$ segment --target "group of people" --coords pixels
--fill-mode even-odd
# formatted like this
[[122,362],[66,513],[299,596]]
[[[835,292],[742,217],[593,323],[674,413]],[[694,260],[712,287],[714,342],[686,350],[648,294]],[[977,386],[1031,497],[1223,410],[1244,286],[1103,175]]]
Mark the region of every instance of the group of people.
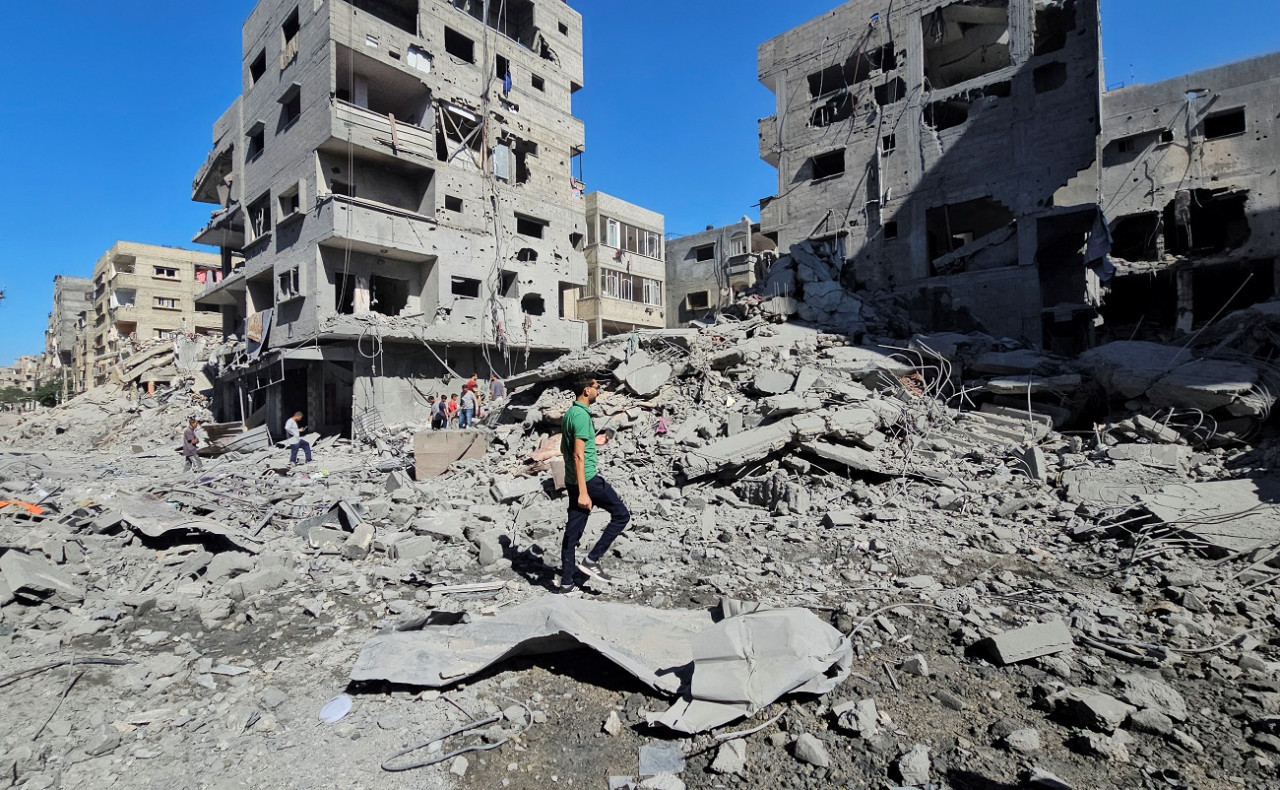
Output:
[[478,417],[483,417],[485,404],[495,402],[505,397],[505,384],[494,374],[490,379],[487,399],[481,390],[476,376],[472,375],[462,388],[460,393],[450,394],[447,401],[443,395],[437,396],[433,395],[428,398],[432,430],[450,428],[466,429],[472,426]]
[[[601,392],[596,378],[584,378],[573,383],[575,399],[563,416],[561,427],[561,452],[565,467],[565,483],[568,495],[568,509],[561,554],[560,593],[572,597],[583,595],[576,578],[579,572],[591,579],[606,582],[613,578],[600,566],[605,554],[630,521],[631,514],[626,504],[599,471],[598,448],[608,443],[611,434],[596,433],[590,409]],[[461,397],[452,394],[448,401],[431,396],[433,429],[441,429],[456,419],[459,428],[469,428],[481,407],[476,376],[472,377],[462,388]],[[290,464],[296,464],[299,452],[304,452],[306,464],[312,461],[310,444],[303,438],[303,412],[295,412],[285,424],[286,442],[291,447]],[[577,560],[577,551],[592,511],[598,507],[607,512],[610,518],[601,536],[582,560]],[[198,422],[193,416],[184,432],[181,450],[185,468],[200,473]],[[490,381],[489,398],[495,401],[505,397],[504,384],[494,375]]]

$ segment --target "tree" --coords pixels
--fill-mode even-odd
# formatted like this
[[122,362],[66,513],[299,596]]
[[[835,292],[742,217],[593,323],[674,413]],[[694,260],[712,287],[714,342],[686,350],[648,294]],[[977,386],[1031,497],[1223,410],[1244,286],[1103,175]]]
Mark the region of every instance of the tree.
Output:
[[17,403],[29,399],[29,395],[17,387],[10,386],[0,389],[0,404],[8,404]]

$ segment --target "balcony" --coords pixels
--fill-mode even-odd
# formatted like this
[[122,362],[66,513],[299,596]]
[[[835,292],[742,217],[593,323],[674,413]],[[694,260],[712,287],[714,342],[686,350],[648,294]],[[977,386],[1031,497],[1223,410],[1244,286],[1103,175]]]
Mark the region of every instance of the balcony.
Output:
[[759,156],[773,167],[779,166],[780,149],[776,115],[758,120]]
[[328,240],[350,242],[350,249],[374,255],[392,255],[399,260],[424,262],[434,257],[432,233],[438,225],[435,221],[424,216],[388,205],[335,194],[323,197],[318,207],[315,221],[323,243]]
[[238,250],[243,248],[246,244],[243,213],[239,204],[233,202],[230,206],[213,212],[208,224],[193,236],[192,241],[196,243]]
[[435,161],[434,135],[427,130],[398,118],[393,113],[381,114],[335,97],[332,101],[333,113],[333,136],[346,141],[348,129],[352,143],[366,149],[398,156],[412,156],[427,161]]

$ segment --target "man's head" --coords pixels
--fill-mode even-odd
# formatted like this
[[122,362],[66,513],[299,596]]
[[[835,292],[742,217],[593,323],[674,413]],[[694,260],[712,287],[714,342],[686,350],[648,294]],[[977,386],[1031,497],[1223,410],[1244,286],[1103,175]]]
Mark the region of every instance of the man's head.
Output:
[[457,393],[451,393],[450,396],[450,400],[452,401],[457,399]]
[[189,425],[191,428],[195,428],[198,426],[199,422],[197,418],[193,417],[189,419]]
[[595,377],[583,377],[574,381],[574,391],[576,399],[584,401],[588,404],[594,403],[598,397],[600,389],[597,381]]
[[296,421],[301,421],[304,416],[303,412],[297,411],[292,415],[292,419]]
[[437,398],[433,395],[428,398],[429,403],[435,403],[436,399]]
[[491,381],[497,381],[498,379],[497,375],[495,374],[491,374]]

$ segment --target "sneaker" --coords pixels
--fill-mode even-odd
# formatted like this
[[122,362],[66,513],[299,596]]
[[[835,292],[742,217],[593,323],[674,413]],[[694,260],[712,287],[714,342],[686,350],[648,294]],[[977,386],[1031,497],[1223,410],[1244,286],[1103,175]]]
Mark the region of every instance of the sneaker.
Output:
[[583,596],[583,592],[582,589],[574,585],[567,586],[561,586],[558,593],[566,597],[575,598],[579,598]]
[[612,576],[604,571],[597,562],[585,558],[577,563],[577,568],[590,577],[606,583],[611,580]]

